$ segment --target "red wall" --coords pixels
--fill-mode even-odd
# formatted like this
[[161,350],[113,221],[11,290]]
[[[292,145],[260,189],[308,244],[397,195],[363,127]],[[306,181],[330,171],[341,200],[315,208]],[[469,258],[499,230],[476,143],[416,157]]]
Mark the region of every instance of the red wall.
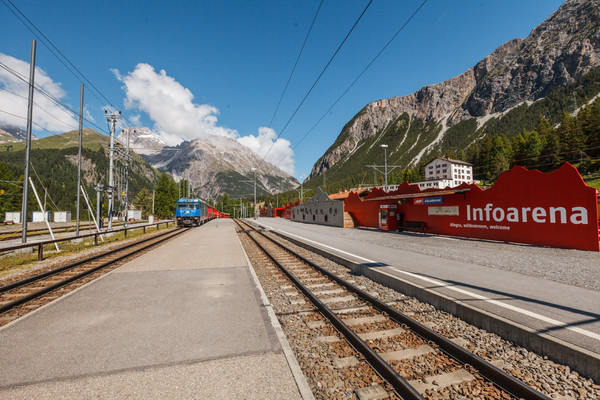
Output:
[[[585,250],[599,251],[597,195],[596,189],[585,185],[577,170],[566,162],[557,170],[551,173],[543,173],[537,170],[530,170],[517,166],[502,174],[492,188],[484,190],[475,185],[462,184],[459,188],[472,188],[468,193],[442,196],[442,204],[419,204],[412,199],[399,206],[399,212],[404,214],[404,221],[424,221],[426,225],[425,232],[476,238]],[[361,202],[358,196],[346,199],[345,211],[351,211],[361,226],[378,227],[378,213],[380,204],[390,204],[390,200],[384,201]],[[404,185],[397,190],[386,195],[406,193],[421,193],[415,184],[409,188]],[[433,211],[445,213],[458,211],[458,215],[431,215]],[[379,197],[387,194],[372,192],[367,198]],[[423,192],[436,192],[430,189]]]
[[344,202],[344,211],[352,213],[353,216],[360,226],[379,228],[379,213],[380,205],[392,205],[397,204],[397,200],[369,201],[363,201],[368,199],[408,192],[402,192],[402,190],[412,191],[414,186],[418,192],[419,188],[416,186],[405,183],[395,191],[387,193],[381,189],[375,187],[362,201],[360,198],[355,192],[351,192]]

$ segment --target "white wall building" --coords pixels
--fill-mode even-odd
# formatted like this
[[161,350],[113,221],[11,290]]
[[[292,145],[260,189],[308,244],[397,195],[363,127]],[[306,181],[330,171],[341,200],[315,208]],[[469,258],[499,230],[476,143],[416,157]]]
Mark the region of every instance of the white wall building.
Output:
[[456,187],[463,183],[475,183],[473,177],[472,164],[463,161],[450,159],[443,157],[437,157],[425,166],[425,180],[416,183],[422,189],[435,188]]
[[20,224],[21,222],[21,212],[6,212],[5,217],[5,222],[11,222],[16,224]]
[[50,211],[44,212],[46,213],[39,211],[33,211],[32,214],[32,222],[38,222],[51,221],[51,213]]
[[62,222],[66,223],[71,221],[71,212],[69,211],[55,211],[54,214],[54,222]]

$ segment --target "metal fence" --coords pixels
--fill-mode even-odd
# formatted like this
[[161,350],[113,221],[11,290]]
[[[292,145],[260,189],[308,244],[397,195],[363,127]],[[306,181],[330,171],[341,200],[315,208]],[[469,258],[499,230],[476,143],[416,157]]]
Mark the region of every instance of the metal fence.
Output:
[[39,261],[43,260],[43,249],[45,245],[49,245],[61,242],[72,241],[78,239],[82,239],[90,237],[94,237],[94,245],[98,246],[98,236],[123,232],[126,239],[128,231],[142,229],[144,234],[146,233],[146,229],[155,226],[158,231],[161,224],[168,228],[170,224],[176,224],[176,220],[165,220],[150,224],[146,224],[142,226],[135,226],[97,232],[76,236],[71,236],[53,240],[48,240],[7,247],[0,248],[0,254],[17,250],[31,248],[33,251],[37,246],[38,260]]

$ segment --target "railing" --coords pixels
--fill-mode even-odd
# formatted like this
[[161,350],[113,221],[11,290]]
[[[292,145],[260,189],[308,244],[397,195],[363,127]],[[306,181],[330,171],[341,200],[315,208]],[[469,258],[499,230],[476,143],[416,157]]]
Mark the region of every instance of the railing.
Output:
[[165,220],[150,224],[146,224],[142,226],[138,225],[130,227],[125,227],[118,229],[109,230],[91,233],[77,236],[71,236],[53,240],[49,240],[31,243],[26,243],[19,245],[7,247],[0,247],[0,254],[12,251],[29,248],[33,249],[37,246],[38,257],[38,261],[43,261],[43,247],[46,245],[90,237],[94,237],[94,245],[98,246],[98,237],[102,235],[124,232],[125,239],[127,236],[127,232],[132,230],[143,229],[143,233],[146,233],[146,229],[155,226],[158,231],[159,227],[163,223],[167,229],[170,223],[176,223],[176,220]]

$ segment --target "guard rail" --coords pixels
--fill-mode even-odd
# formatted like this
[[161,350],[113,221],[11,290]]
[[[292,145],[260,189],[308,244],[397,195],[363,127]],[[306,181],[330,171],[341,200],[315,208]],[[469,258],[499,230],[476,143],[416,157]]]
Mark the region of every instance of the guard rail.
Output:
[[90,237],[94,237],[94,245],[98,246],[98,237],[102,235],[124,232],[125,237],[127,237],[127,232],[132,230],[143,229],[144,234],[147,228],[155,226],[158,231],[161,224],[163,224],[168,228],[170,223],[176,223],[176,220],[163,220],[155,223],[142,225],[143,226],[138,225],[130,227],[124,227],[117,229],[108,230],[81,235],[65,237],[57,239],[29,243],[25,243],[20,245],[4,247],[0,247],[0,254],[12,251],[29,248],[35,249],[37,246],[38,257],[38,261],[43,261],[43,250],[44,246],[60,242],[71,241],[77,239],[81,239]]

